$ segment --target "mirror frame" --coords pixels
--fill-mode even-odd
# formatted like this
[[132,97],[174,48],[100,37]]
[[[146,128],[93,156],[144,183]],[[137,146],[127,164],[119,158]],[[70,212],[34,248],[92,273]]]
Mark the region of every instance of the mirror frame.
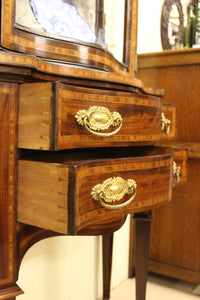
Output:
[[61,40],[54,37],[41,35],[15,23],[15,0],[1,0],[1,10],[2,14],[1,21],[1,46],[7,49],[18,52],[37,56],[43,59],[48,59],[62,62],[77,66],[79,67],[90,68],[107,72],[113,72],[118,74],[134,76],[135,66],[136,38],[137,20],[136,16],[137,6],[137,1],[133,0],[126,0],[126,9],[127,13],[125,21],[124,59],[124,63],[121,63],[114,58],[113,55],[102,47],[96,44],[83,43],[75,40],[67,41]]
[[168,30],[169,16],[171,9],[172,5],[176,5],[178,9],[179,15],[179,19],[180,23],[179,28],[178,43],[181,44],[182,44],[183,40],[183,20],[184,20],[183,16],[183,12],[182,5],[180,0],[165,0],[162,11],[161,20],[161,39],[163,50],[168,50],[172,49],[172,47],[169,42],[168,35]]

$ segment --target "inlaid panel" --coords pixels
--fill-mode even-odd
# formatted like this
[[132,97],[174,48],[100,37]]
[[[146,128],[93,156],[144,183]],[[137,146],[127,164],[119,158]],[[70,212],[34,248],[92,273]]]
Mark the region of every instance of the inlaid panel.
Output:
[[102,224],[107,223],[108,228],[114,223],[123,219],[127,214],[147,210],[170,200],[173,174],[173,151],[166,149],[156,149],[147,147],[147,149],[137,149],[131,148],[127,150],[118,149],[116,153],[112,153],[112,148],[108,149],[107,153],[103,150],[97,150],[93,151],[88,149],[84,152],[74,152],[71,156],[69,152],[53,153],[42,153],[35,155],[31,158],[25,157],[19,160],[18,205],[18,220],[23,223],[66,234],[76,234],[84,230],[90,231],[90,227],[94,229],[96,226],[100,233]]
[[8,299],[9,295],[13,298],[22,292],[15,284],[16,280],[16,230],[15,226],[16,222],[16,206],[15,202],[16,198],[16,141],[17,109],[17,97],[18,87],[16,84],[4,83],[0,83],[0,161],[0,285],[1,289],[0,298],[4,299]]
[[[58,83],[47,83],[24,84],[20,86],[19,107],[19,147],[28,149],[57,150],[76,148],[135,145],[147,144],[152,144],[158,141],[162,138],[173,138],[175,135],[175,128],[176,110],[174,106],[162,105],[160,97],[144,94],[137,94],[129,92],[115,91],[74,86]],[[170,124],[168,132],[166,131],[165,124],[162,128],[162,117],[163,113]]]

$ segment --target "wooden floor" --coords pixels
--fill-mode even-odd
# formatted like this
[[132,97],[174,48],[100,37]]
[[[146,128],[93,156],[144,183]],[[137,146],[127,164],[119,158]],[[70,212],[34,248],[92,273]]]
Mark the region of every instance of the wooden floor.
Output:
[[[167,278],[165,277],[160,277],[152,275],[149,275],[148,279],[146,300],[196,300],[200,300],[200,288],[195,285],[191,284],[185,282]],[[111,296],[110,300],[135,300],[135,279],[128,279],[123,282],[118,286],[111,291]],[[199,291],[199,295],[196,295],[197,291]]]

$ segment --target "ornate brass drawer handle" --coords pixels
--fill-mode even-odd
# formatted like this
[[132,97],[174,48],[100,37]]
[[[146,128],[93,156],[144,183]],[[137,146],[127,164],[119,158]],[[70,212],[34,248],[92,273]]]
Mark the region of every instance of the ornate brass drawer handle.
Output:
[[[75,117],[79,125],[84,126],[87,130],[87,131],[96,136],[105,137],[113,136],[114,135],[119,132],[120,129],[122,125],[122,119],[121,115],[117,112],[113,112],[111,113],[107,108],[99,106],[92,106],[94,107],[90,107],[88,111],[85,110],[81,110],[76,113]],[[118,126],[118,127],[115,131],[105,133],[99,131],[104,131],[106,130],[111,126],[115,127]]]
[[177,177],[176,178],[176,183],[179,183],[180,175],[181,168],[179,165],[178,167],[175,161],[173,161],[173,176]]
[[[98,184],[93,187],[91,194],[93,198],[93,200],[98,201],[100,201],[101,205],[106,208],[109,209],[118,209],[122,208],[126,206],[132,202],[136,194],[136,190],[137,186],[135,181],[133,179],[129,179],[126,181],[120,177],[115,177],[105,180],[102,184]],[[126,201],[122,203],[114,205],[108,203],[110,203],[119,201],[126,195],[132,194],[133,193],[132,197],[130,198]]]
[[168,135],[170,131],[170,125],[171,121],[165,117],[165,115],[162,111],[161,118],[161,129],[164,130],[165,130],[166,135]]

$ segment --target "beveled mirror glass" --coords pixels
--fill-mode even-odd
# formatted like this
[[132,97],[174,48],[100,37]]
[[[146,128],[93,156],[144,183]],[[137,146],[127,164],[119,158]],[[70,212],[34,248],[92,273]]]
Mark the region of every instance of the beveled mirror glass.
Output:
[[94,44],[103,47],[106,51],[108,50],[119,62],[124,63],[124,47],[125,43],[124,39],[125,25],[125,0],[50,0],[16,0],[15,17],[15,23],[25,27],[25,28],[43,36],[48,36],[53,38],[81,43]]

